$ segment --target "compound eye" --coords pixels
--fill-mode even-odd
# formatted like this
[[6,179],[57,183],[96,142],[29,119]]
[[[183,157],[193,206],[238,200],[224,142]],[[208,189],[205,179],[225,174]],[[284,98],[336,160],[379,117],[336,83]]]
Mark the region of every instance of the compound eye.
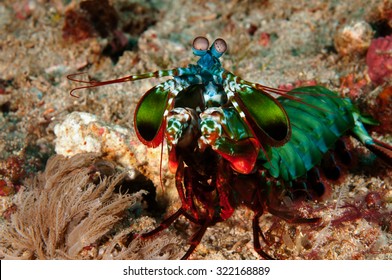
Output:
[[218,58],[223,55],[223,54],[227,49],[227,45],[225,41],[223,39],[219,38],[215,40],[211,48],[211,51],[214,56]]
[[227,50],[227,45],[225,41],[223,39],[219,38],[215,40],[214,45],[215,48],[218,52],[223,53]]
[[204,56],[207,52],[209,46],[209,42],[207,38],[200,36],[194,39],[192,48],[194,55],[199,56]]
[[198,37],[196,37],[193,42],[193,47],[194,49],[203,51],[208,49],[209,45],[209,42],[207,38],[200,36]]

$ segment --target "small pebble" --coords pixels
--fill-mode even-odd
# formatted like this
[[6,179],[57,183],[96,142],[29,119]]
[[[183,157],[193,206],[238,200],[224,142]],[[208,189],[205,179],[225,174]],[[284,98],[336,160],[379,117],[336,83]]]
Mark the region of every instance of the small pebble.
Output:
[[357,22],[353,22],[349,24],[345,25],[339,29],[335,35],[334,40],[335,47],[338,53],[343,56],[351,56],[360,55],[364,54],[369,47],[373,36],[373,31],[371,27],[367,22],[363,21],[359,21]]

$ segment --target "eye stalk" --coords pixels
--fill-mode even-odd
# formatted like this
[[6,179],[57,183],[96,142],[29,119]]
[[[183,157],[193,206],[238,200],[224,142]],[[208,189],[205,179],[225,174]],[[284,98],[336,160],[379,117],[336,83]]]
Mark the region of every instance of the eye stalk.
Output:
[[227,49],[227,45],[225,41],[223,39],[219,38],[215,40],[210,49],[212,55],[217,58],[221,57]]
[[208,47],[209,47],[209,43],[208,39],[202,36],[199,36],[194,39],[192,47],[192,52],[193,50],[194,55],[198,56],[202,56],[207,53]]

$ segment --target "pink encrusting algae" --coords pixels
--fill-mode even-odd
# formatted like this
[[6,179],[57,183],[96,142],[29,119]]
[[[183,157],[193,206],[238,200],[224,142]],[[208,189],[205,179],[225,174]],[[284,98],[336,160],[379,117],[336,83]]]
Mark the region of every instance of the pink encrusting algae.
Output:
[[368,66],[368,72],[371,79],[375,84],[381,84],[385,82],[392,81],[392,36],[383,37],[377,38],[372,41],[367,53],[366,58],[366,62]]

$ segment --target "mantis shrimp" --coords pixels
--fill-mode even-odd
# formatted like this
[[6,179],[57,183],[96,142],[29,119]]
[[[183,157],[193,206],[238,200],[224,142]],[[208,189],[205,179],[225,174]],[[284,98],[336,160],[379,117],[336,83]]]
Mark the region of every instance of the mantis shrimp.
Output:
[[[323,179],[339,176],[334,154],[328,151],[334,149],[340,151],[341,161],[350,161],[345,145],[339,138],[349,133],[388,163],[392,165],[392,146],[374,139],[366,131],[364,124],[377,124],[374,120],[361,114],[349,99],[341,98],[335,93],[322,86],[312,86],[297,88],[290,91],[276,89],[247,81],[224,69],[219,59],[227,49],[226,41],[218,37],[211,46],[206,37],[196,37],[193,42],[193,54],[200,57],[196,65],[129,76],[107,81],[87,81],[76,79],[74,74],[67,76],[70,80],[86,84],[71,91],[72,97],[75,90],[150,78],[173,77],[147,91],[139,101],[134,116],[134,125],[138,139],[149,147],[156,147],[166,140],[169,159],[169,168],[175,175],[175,183],[182,206],[167,218],[155,230],[142,234],[141,238],[148,238],[165,229],[181,216],[198,225],[198,229],[190,239],[190,246],[182,259],[187,259],[199,244],[207,228],[230,217],[238,205],[243,204],[254,212],[252,223],[254,248],[261,257],[268,259],[273,258],[262,249],[261,239],[268,244],[260,228],[259,219],[266,211],[291,223],[318,223],[320,218],[304,218],[288,207],[283,207],[278,203],[282,190],[293,193],[299,189],[312,197],[320,196],[324,189]],[[271,94],[280,95],[276,99]]]

